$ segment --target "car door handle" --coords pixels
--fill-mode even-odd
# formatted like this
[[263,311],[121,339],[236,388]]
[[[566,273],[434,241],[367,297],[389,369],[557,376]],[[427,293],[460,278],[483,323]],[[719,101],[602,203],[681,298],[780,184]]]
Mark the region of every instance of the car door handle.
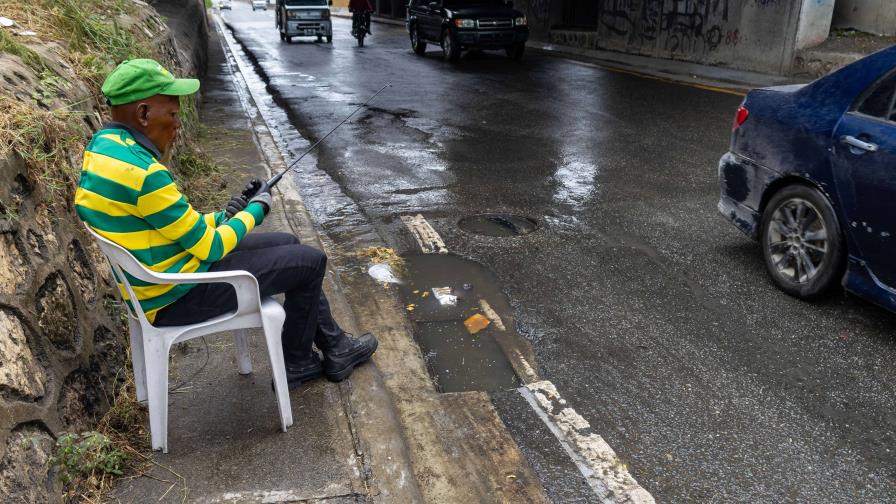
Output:
[[851,147],[869,152],[876,152],[878,149],[878,145],[873,143],[866,142],[858,139],[852,136],[841,136],[841,142]]

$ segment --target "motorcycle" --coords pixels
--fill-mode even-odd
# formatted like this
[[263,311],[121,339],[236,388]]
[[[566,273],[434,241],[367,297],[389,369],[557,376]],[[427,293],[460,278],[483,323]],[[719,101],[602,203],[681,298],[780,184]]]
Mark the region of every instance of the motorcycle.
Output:
[[362,11],[364,12],[355,11],[353,14],[353,27],[352,34],[357,39],[359,48],[364,46],[364,38],[371,33],[370,32],[371,15],[369,11]]

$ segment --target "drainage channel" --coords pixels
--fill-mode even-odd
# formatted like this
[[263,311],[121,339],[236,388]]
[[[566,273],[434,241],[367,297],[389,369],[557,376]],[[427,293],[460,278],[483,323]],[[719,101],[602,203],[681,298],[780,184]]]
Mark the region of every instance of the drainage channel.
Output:
[[508,356],[516,356],[519,361],[532,354],[528,342],[516,332],[510,306],[492,273],[480,264],[451,254],[426,254],[405,256],[406,281],[398,287],[415,330],[415,336],[423,354],[433,380],[441,392],[479,391],[491,391],[512,389],[520,385],[519,372],[520,362],[512,363]]

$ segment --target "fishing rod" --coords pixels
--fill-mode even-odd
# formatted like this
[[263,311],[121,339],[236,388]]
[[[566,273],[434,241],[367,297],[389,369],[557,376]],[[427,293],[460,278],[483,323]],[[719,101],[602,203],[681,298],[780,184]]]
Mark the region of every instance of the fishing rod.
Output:
[[264,183],[256,193],[268,192],[278,183],[283,176],[295,167],[295,165],[314,149],[329,136],[345,123],[356,113],[363,108],[386,88],[392,86],[390,81],[359,106],[346,117],[335,127],[311,146],[285,169]]

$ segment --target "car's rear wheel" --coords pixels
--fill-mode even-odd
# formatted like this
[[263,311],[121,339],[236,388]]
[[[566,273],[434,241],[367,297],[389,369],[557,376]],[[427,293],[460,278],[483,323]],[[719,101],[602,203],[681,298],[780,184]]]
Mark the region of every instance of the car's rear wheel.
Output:
[[326,42],[328,43],[332,43],[332,35],[328,35],[327,37],[326,35]]
[[411,44],[413,50],[416,54],[421,55],[425,54],[427,44],[420,38],[418,30],[416,25],[412,25],[410,34]]
[[826,293],[841,279],[845,262],[846,250],[839,223],[833,209],[827,199],[816,190],[805,185],[791,185],[780,190],[771,198],[762,215],[760,237],[767,270],[774,283],[785,292],[793,296],[804,299],[816,298]]
[[461,51],[455,36],[447,27],[442,33],[441,44],[444,58],[448,61],[457,61],[460,57]]

